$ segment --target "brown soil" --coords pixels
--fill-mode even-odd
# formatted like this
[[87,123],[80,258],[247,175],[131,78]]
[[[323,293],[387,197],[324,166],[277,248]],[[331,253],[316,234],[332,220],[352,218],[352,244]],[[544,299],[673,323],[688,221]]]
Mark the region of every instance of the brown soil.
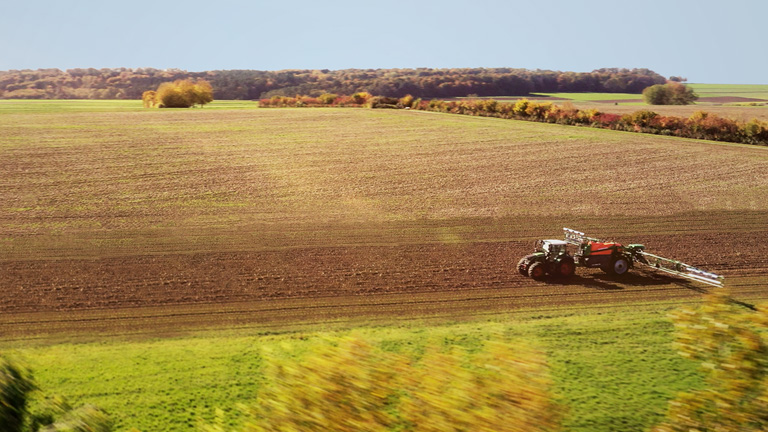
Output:
[[[638,267],[623,278],[610,277],[597,270],[579,269],[574,279],[537,282],[516,273],[515,262],[530,250],[529,242],[495,242],[458,245],[431,244],[425,245],[305,248],[256,252],[224,252],[158,256],[144,255],[88,260],[4,261],[0,284],[4,289],[0,295],[0,332],[6,340],[50,333],[143,333],[158,334],[216,326],[255,325],[261,327],[319,326],[340,321],[390,322],[403,318],[448,317],[455,319],[485,314],[547,309],[560,307],[581,308],[620,303],[695,300],[706,287]],[[692,233],[634,238],[651,246],[654,252],[721,272],[737,297],[754,301],[768,298],[758,277],[768,271],[768,252],[763,244],[768,231],[721,234]]]
[[699,102],[720,103],[739,103],[762,102],[768,102],[768,100],[764,99],[743,97],[724,96],[722,97],[702,97],[698,99]]
[[5,115],[0,124],[0,339],[32,339],[46,334],[137,333],[161,334],[213,326],[316,327],[344,321],[390,322],[405,318],[444,317],[458,319],[496,313],[642,302],[696,300],[698,287],[675,278],[637,271],[620,281],[593,270],[580,269],[572,281],[537,282],[519,275],[514,267],[536,238],[560,238],[563,225],[624,243],[645,243],[649,251],[724,275],[739,298],[761,299],[768,266],[768,204],[767,153],[756,146],[722,145],[581,128],[403,111],[385,113],[368,110],[277,110],[231,111],[189,111],[97,114]]

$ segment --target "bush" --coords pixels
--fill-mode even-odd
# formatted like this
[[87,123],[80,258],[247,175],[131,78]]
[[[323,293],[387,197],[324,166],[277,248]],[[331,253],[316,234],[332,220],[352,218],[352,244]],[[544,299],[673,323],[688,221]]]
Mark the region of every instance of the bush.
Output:
[[[558,406],[553,403],[549,391],[550,383],[547,366],[540,354],[499,341],[487,342],[484,348],[473,355],[459,349],[443,352],[431,347],[418,363],[400,355],[382,352],[358,337],[345,337],[314,345],[303,360],[292,360],[293,352],[287,356],[268,353],[267,381],[260,392],[256,404],[246,410],[248,431],[315,431],[362,432],[396,430],[404,432],[451,431],[505,432],[512,431],[545,431],[557,429],[560,419]],[[203,431],[218,432],[224,430],[225,420],[221,411],[218,425],[203,425]]]
[[[371,108],[393,108],[391,109],[399,108],[399,99],[390,97],[375,96],[368,99],[367,105]],[[360,99],[355,99],[353,94],[353,100],[362,100]]]
[[645,110],[641,110],[626,116],[626,122],[638,127],[645,127],[649,126],[654,119],[659,115],[652,111]]
[[332,105],[337,98],[338,98],[338,94],[326,93],[322,93],[318,98],[321,102],[322,104],[327,105]]
[[3,432],[17,432],[22,430],[28,411],[30,393],[37,388],[30,371],[24,366],[17,362],[0,357],[0,423],[3,427]]
[[643,98],[646,103],[652,105],[669,105],[669,93],[665,85],[657,84],[652,86],[648,87],[642,91]]
[[407,377],[406,394],[400,412],[416,432],[468,431],[489,432],[510,432],[547,431],[559,429],[560,411],[552,400],[549,390],[551,384],[543,357],[534,351],[522,348],[516,349],[509,344],[497,341],[489,341],[482,351],[471,355],[458,348],[442,353],[433,348],[423,357],[418,366]]
[[753,119],[745,124],[743,127],[743,134],[745,138],[745,142],[752,144],[768,143],[768,123],[762,122],[756,119]]
[[108,432],[112,430],[112,423],[108,415],[100,409],[91,405],[86,405],[74,410],[64,399],[54,398],[42,404],[43,408],[37,412],[30,413],[29,407],[32,393],[38,389],[29,369],[19,363],[0,356],[0,431],[5,432]]
[[524,98],[519,100],[514,104],[513,111],[514,114],[519,117],[525,117],[528,115],[527,112],[527,108],[530,102],[526,99]]
[[156,99],[156,92],[152,90],[148,90],[150,91],[145,91],[142,95],[143,106],[146,108],[151,108],[155,107]]
[[397,104],[399,108],[404,108],[408,109],[413,107],[414,103],[414,97],[409,94],[399,99],[398,104]]
[[642,93],[646,103],[652,105],[687,105],[696,101],[698,97],[692,89],[678,82],[670,82],[666,84],[658,84],[645,88]]
[[269,379],[258,395],[257,403],[248,410],[255,431],[293,430],[298,431],[386,431],[395,420],[386,408],[395,394],[394,376],[399,367],[395,357],[374,351],[372,346],[357,338],[345,338],[325,344],[318,344],[312,348],[304,362],[294,362],[274,357],[270,358],[266,375]]
[[670,405],[665,422],[655,428],[653,432],[692,431],[763,431],[768,429],[768,341],[765,334],[768,329],[768,306],[758,307],[755,312],[744,310],[733,304],[725,292],[717,292],[705,296],[705,302],[699,310],[683,309],[673,315],[677,333],[676,344],[682,356],[700,363],[706,384],[706,389],[680,394]]
[[362,105],[366,104],[372,97],[372,95],[366,92],[357,92],[359,93],[354,93],[351,97],[355,104]]
[[[171,83],[162,83],[154,94],[148,91],[144,93],[142,97],[145,107],[174,108],[188,108],[197,105],[201,106],[213,101],[213,91],[211,86],[207,81],[201,80],[194,81],[187,79],[185,80],[177,80]],[[154,96],[154,99],[150,102],[149,97]]]

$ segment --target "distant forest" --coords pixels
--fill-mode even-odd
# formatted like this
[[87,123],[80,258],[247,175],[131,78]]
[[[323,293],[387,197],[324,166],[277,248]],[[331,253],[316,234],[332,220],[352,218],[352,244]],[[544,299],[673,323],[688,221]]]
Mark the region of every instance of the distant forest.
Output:
[[188,78],[208,80],[214,88],[214,99],[230,100],[234,99],[245,100],[268,98],[272,96],[319,95],[326,93],[349,95],[360,92],[392,97],[401,97],[408,94],[421,98],[443,98],[475,96],[522,96],[537,92],[602,92],[641,93],[643,89],[652,85],[666,83],[668,79],[648,69],[605,68],[587,72],[568,72],[503,68],[432,69],[428,68],[408,69],[287,70],[279,71],[234,70],[191,72],[175,69],[129,68],[90,69],[48,69],[0,71],[0,99],[140,99],[144,91],[157,89],[160,83]]

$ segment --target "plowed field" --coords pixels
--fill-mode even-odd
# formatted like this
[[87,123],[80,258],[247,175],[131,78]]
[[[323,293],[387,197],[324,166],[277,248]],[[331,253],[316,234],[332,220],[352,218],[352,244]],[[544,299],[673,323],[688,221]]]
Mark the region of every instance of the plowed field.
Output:
[[516,273],[515,264],[537,238],[560,238],[563,226],[579,229],[593,236],[646,245],[649,251],[723,274],[736,297],[751,301],[764,300],[768,271],[768,150],[760,147],[722,144],[543,124],[404,111],[285,109],[245,111],[206,110],[87,113],[5,114],[0,117],[0,330],[3,339],[32,338],[61,333],[161,334],[211,326],[253,325],[266,327],[315,326],[342,321],[389,322],[404,318],[458,319],[519,310],[590,307],[627,302],[675,302],[695,300],[702,288],[677,279],[637,270],[621,280],[584,268],[569,282],[535,282]]

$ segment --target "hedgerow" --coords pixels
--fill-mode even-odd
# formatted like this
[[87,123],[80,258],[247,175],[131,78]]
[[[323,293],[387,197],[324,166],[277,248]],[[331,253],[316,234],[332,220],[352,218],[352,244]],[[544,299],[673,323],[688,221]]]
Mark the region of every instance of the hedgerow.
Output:
[[571,125],[582,125],[606,129],[656,134],[689,138],[761,145],[768,145],[768,123],[755,119],[748,122],[742,122],[699,111],[688,118],[661,115],[652,111],[642,110],[632,114],[622,115],[603,113],[595,109],[581,110],[568,103],[561,105],[542,103],[522,99],[514,103],[498,103],[489,100],[467,101],[444,101],[434,100],[427,102],[420,102],[412,108],[420,110],[534,121]]
[[755,119],[748,122],[743,122],[721,117],[699,110],[687,118],[661,115],[653,111],[643,110],[631,114],[621,115],[600,112],[596,109],[579,110],[568,102],[558,106],[547,102],[542,103],[521,99],[514,103],[503,103],[493,100],[474,100],[452,101],[415,99],[409,95],[399,99],[379,96],[372,96],[367,93],[357,93],[351,96],[323,95],[318,99],[305,96],[287,97],[278,96],[260,101],[260,107],[319,107],[324,106],[414,109],[418,110],[478,116],[534,121],[567,125],[577,125],[623,131],[758,145],[768,145],[768,123]]

